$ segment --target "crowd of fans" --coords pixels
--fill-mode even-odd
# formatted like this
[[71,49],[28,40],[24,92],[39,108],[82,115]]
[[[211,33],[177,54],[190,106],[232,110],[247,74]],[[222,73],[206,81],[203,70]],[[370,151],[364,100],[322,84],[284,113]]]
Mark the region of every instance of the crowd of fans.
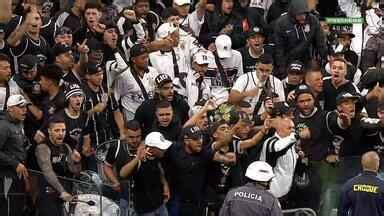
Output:
[[[337,215],[349,211],[345,205],[339,208],[340,186],[361,171],[360,158],[365,152],[376,151],[380,157],[384,148],[384,65],[384,28],[381,20],[384,3],[371,1],[363,3],[351,0],[328,1],[304,0],[136,0],[59,0],[1,0],[0,8],[0,215],[65,215],[64,202],[76,200],[75,184],[67,179],[77,179],[85,171],[92,171],[104,181],[103,195],[118,204],[122,215],[165,216],[231,215],[228,210],[231,205],[226,195],[252,200],[252,208],[261,213],[269,209],[261,205],[263,198],[250,192],[227,192],[238,187],[247,191],[256,180],[269,183],[258,185],[280,201],[277,205],[274,198],[268,198],[273,206],[273,215],[281,215],[281,209],[309,208],[321,215]],[[347,17],[363,17],[364,32],[356,36],[351,25],[335,30],[324,17]],[[262,172],[249,165],[256,161],[266,161],[274,172],[265,179]],[[250,208],[238,205],[236,215],[249,215]]]

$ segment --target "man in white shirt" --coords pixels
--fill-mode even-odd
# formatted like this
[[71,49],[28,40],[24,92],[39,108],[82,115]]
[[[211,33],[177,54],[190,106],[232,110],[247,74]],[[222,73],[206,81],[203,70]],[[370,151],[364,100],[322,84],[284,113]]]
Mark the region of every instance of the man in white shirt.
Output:
[[185,79],[189,70],[186,63],[186,59],[182,50],[178,47],[179,41],[179,28],[173,23],[163,23],[157,31],[156,36],[157,39],[165,39],[170,37],[174,39],[173,48],[169,49],[170,48],[163,49],[149,54],[149,58],[152,65],[159,73],[163,73],[168,75],[175,81],[173,81],[175,89],[179,92],[185,91]]
[[192,63],[192,73],[189,73],[186,82],[186,97],[188,101],[188,105],[191,107],[195,106],[196,102],[203,100],[208,100],[211,94],[210,91],[210,87],[208,83],[204,79],[205,74],[207,71],[209,62],[206,50],[202,50],[194,55]]
[[264,112],[264,108],[265,107],[261,106],[265,96],[267,95],[267,92],[273,92],[279,95],[279,101],[285,101],[285,97],[284,88],[282,82],[277,78],[271,75],[273,68],[273,61],[271,56],[267,55],[261,55],[259,62],[256,66],[256,71],[244,74],[237,79],[231,90],[228,101],[233,104],[237,104],[243,100],[249,102],[252,106],[252,110],[254,110],[254,114],[260,114]]
[[204,22],[204,17],[206,6],[206,1],[202,0],[201,0],[197,3],[196,8],[192,13],[189,13],[191,5],[191,0],[174,0],[173,7],[178,11],[180,19],[179,20],[180,28],[196,37],[200,34],[200,30],[202,25]]
[[125,121],[128,121],[134,119],[134,115],[137,109],[142,102],[149,99],[153,97],[155,90],[155,85],[154,81],[158,73],[156,69],[152,67],[148,66],[148,52],[144,45],[140,44],[136,44],[130,49],[130,53],[131,59],[130,58],[131,66],[116,78],[114,88],[114,94],[117,101],[121,100]]
[[232,49],[232,43],[231,38],[227,35],[224,34],[217,37],[215,41],[215,45],[216,49],[213,53],[208,55],[210,62],[207,73],[205,77],[211,87],[212,96],[216,98],[216,103],[220,104],[228,100],[228,92],[237,78],[243,74],[243,70],[242,57],[239,51]]
[[272,166],[275,176],[272,180],[270,188],[270,192],[276,197],[279,198],[287,194],[290,190],[292,183],[295,167],[297,162],[298,154],[296,153],[295,146],[296,142],[297,142],[294,131],[295,126],[292,120],[288,118],[281,118],[279,117],[271,122],[272,126],[276,129],[276,133],[271,137],[264,141],[262,151],[260,157],[260,161],[265,161]]
[[11,77],[11,68],[10,61],[9,57],[3,54],[0,54],[0,111],[2,111],[6,110],[6,103],[8,99],[11,95],[20,94],[20,90],[15,81],[10,79]]

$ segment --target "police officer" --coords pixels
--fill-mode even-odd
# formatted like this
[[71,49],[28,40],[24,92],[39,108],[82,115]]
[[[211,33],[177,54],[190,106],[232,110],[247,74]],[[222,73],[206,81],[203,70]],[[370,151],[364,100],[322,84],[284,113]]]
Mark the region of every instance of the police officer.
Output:
[[339,216],[345,216],[350,215],[354,216],[361,215],[384,215],[384,208],[383,204],[384,198],[384,181],[378,178],[377,175],[380,163],[380,159],[378,154],[373,151],[365,153],[362,157],[361,162],[363,170],[362,174],[359,175],[351,179],[343,186],[339,211]]
[[281,209],[278,199],[273,196],[268,190],[272,179],[274,175],[272,168],[268,163],[261,161],[255,161],[248,166],[245,176],[247,177],[249,182],[245,185],[236,189],[230,191],[227,195],[219,214],[221,216],[225,216],[229,215],[234,216],[249,216],[253,215],[264,216],[270,215],[271,216],[283,216]]

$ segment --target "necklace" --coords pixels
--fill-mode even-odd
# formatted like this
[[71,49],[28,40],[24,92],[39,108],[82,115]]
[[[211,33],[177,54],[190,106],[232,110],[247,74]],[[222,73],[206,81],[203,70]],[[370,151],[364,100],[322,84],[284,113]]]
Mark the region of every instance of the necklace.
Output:
[[32,44],[34,44],[36,46],[40,47],[41,43],[40,36],[37,41],[37,42],[31,37],[29,33],[27,33],[27,35],[29,38]]

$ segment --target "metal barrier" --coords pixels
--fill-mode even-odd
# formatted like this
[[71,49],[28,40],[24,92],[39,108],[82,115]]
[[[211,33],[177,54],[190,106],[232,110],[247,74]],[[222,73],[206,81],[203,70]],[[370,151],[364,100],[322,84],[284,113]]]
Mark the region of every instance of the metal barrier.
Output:
[[[94,216],[120,216],[120,211],[119,204],[111,199],[104,196],[104,189],[111,188],[111,185],[103,182],[97,173],[90,171],[82,171],[79,175],[74,178],[70,178],[61,176],[56,176],[63,185],[70,185],[73,191],[69,191],[73,196],[72,200],[64,203],[62,211],[64,216],[81,216],[85,215]],[[42,190],[46,190],[47,187],[41,188],[41,184],[39,184],[41,178],[45,178],[43,173],[41,171],[33,170],[28,170],[30,175],[30,180],[28,181],[30,190],[28,194],[31,198],[33,205],[36,205],[41,194],[40,194]],[[21,193],[8,193],[7,196],[24,196],[27,194]],[[53,189],[52,193],[56,193]]]
[[296,208],[294,209],[288,209],[282,210],[283,214],[285,215],[290,214],[296,216],[317,216],[316,212],[312,209],[308,208]]

